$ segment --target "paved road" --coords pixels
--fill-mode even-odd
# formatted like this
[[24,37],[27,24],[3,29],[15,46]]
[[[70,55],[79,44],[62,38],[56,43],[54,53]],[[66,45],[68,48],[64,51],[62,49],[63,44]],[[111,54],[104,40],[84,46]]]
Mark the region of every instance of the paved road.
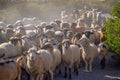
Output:
[[[120,69],[115,68],[111,67],[106,67],[106,69],[105,70],[101,70],[98,66],[93,68],[93,72],[88,73],[84,72],[84,68],[83,67],[79,69],[79,74],[77,77],[74,72],[73,74],[72,72],[72,79],[70,80],[120,80]],[[63,79],[63,75],[57,75],[59,74],[55,75],[55,80],[69,80],[64,78]]]
[[[79,74],[77,77],[74,72],[73,74],[72,72],[72,79],[70,80],[120,80],[120,65],[119,67],[114,65],[115,66],[111,65],[112,60],[109,59],[109,56],[111,55],[109,55],[106,61],[107,63],[106,68],[103,70],[101,70],[99,64],[95,64],[93,68],[93,72],[88,73],[84,72],[84,66],[81,66],[80,70],[79,68]],[[64,79],[63,74],[62,75],[56,74],[55,75],[55,80],[69,80],[65,78]]]

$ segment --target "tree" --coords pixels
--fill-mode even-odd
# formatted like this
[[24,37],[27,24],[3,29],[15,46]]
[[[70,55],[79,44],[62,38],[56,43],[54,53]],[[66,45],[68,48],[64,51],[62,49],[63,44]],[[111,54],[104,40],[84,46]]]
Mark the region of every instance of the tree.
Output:
[[111,15],[112,17],[108,19],[105,23],[105,33],[106,41],[105,42],[109,45],[112,50],[113,51],[114,51],[119,58],[120,60],[120,3],[119,1],[113,9],[111,13]]

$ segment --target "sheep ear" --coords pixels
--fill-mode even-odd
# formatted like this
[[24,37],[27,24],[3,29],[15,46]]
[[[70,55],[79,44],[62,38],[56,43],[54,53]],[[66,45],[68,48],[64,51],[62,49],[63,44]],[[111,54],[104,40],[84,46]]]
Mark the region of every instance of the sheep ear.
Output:
[[40,53],[36,52],[36,54],[40,55]]
[[64,39],[61,43],[62,46],[64,43]]
[[29,54],[28,51],[24,51],[23,54],[24,56],[25,54],[25,56]]
[[40,54],[37,50],[36,54],[40,55]]
[[70,44],[73,44],[71,41]]
[[7,40],[11,41],[12,39],[12,37]]
[[22,59],[23,61],[23,59],[22,56],[18,57],[16,61],[17,61],[19,64]]
[[16,39],[19,41],[21,41],[21,38]]

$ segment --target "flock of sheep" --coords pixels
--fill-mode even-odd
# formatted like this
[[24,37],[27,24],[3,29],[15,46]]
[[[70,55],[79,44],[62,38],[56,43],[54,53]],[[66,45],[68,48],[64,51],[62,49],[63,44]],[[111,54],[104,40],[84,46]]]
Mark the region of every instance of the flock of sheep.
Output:
[[54,80],[54,75],[56,70],[58,70],[61,75],[64,71],[64,77],[70,79],[72,78],[72,70],[74,70],[75,74],[78,75],[79,73],[78,69],[81,64],[82,66],[81,62],[86,64],[85,65],[85,72],[92,72],[92,65],[96,57],[99,56],[101,67],[103,70],[105,66],[105,56],[107,55],[108,47],[103,41],[105,40],[102,30],[103,31],[104,28],[103,23],[105,22],[106,18],[102,16],[102,12],[96,9],[84,9],[82,10],[75,10],[71,13],[64,11],[61,12],[61,19],[57,19],[49,23],[41,21],[35,17],[31,18],[25,18],[21,20],[17,20],[14,24],[7,24],[7,26],[4,22],[0,22],[0,80],[44,80],[50,73],[50,76],[51,80]]

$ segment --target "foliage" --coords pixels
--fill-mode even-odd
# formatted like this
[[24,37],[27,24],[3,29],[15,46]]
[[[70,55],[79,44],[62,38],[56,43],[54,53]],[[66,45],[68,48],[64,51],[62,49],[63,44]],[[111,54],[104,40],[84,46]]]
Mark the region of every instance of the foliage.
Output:
[[111,13],[112,15],[112,17],[108,19],[105,23],[105,32],[106,42],[116,54],[120,57],[120,11],[118,13],[118,9],[119,11],[120,9],[120,1],[113,9]]
[[114,8],[111,14],[113,16],[118,16],[116,17],[120,18],[120,2],[118,2],[116,6]]

